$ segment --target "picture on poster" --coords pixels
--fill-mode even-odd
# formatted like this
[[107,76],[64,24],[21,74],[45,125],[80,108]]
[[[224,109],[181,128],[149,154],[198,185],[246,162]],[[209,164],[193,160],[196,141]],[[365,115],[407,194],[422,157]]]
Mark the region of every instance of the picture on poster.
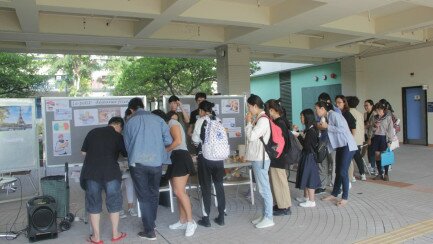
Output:
[[241,129],[241,127],[230,127],[232,128],[228,128],[228,137],[231,138],[237,138],[242,136]]
[[221,112],[222,114],[226,114],[239,113],[239,99],[222,99],[221,102]]
[[98,108],[98,112],[99,124],[108,124],[109,120],[113,117],[121,117],[125,114],[121,115],[121,110],[119,107],[115,107],[113,108]]
[[78,110],[74,110],[74,125],[77,126],[85,126],[98,125],[98,110],[96,109],[82,109]]
[[53,133],[57,133],[62,132],[62,133],[66,132],[70,132],[70,125],[69,121],[53,121],[52,125],[52,129]]
[[67,156],[71,155],[71,137],[69,132],[61,132],[57,133],[53,133],[53,152],[54,156]]
[[72,109],[70,108],[55,108],[54,113],[54,120],[72,120]]
[[234,118],[222,118],[222,123],[224,128],[231,128],[236,126],[236,119]]
[[69,104],[68,100],[46,100],[46,104],[45,102],[46,107],[46,111],[49,112],[54,112],[56,108],[57,109],[68,108],[70,107]]
[[46,100],[46,104],[45,107],[47,112],[53,112],[55,107],[55,101],[53,100]]
[[0,106],[0,131],[7,131],[24,130],[32,128],[32,106]]
[[219,104],[214,104],[214,107],[212,108],[215,114],[215,115],[219,115]]

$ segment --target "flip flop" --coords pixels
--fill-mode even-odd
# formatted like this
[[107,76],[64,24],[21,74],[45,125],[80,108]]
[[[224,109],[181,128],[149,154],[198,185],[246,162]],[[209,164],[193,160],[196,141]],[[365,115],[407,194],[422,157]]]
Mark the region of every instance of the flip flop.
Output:
[[121,240],[127,236],[127,234],[122,232],[121,231],[121,235],[120,236],[116,238],[112,238],[111,240],[112,242],[116,242]]
[[91,243],[94,244],[103,244],[105,243],[101,240],[97,241],[92,240],[92,235],[90,235],[88,239],[86,241]]

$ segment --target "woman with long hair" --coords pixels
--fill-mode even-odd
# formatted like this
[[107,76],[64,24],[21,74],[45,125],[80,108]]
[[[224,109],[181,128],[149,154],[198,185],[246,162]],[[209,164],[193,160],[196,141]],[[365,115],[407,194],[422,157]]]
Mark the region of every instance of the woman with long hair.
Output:
[[[364,108],[366,112],[364,114],[364,118],[365,138],[365,142],[369,141],[368,140],[368,132],[371,126],[373,126],[374,122],[374,114],[375,116],[374,107],[374,102],[370,99],[368,99],[364,101]],[[373,175],[375,172],[375,153],[371,145],[368,145],[367,152],[368,158],[370,165],[370,171]]]
[[[323,200],[331,201],[336,200],[337,206],[344,206],[348,203],[349,187],[348,168],[355,152],[358,148],[345,119],[342,115],[337,113],[332,110],[332,104],[322,101],[320,101],[315,104],[315,108],[317,116],[327,119],[321,121],[317,126],[320,130],[327,129],[328,133],[328,148],[332,149],[336,151],[336,157],[335,161],[336,167],[336,176],[333,187],[333,190],[330,196],[324,197]],[[338,201],[337,197],[340,192],[341,185],[343,190],[342,198]]]
[[288,168],[289,162],[287,158],[284,153],[288,151],[290,140],[289,142],[288,133],[291,133],[289,126],[283,116],[284,112],[283,108],[278,100],[273,99],[266,101],[265,106],[266,114],[273,120],[275,124],[281,128],[284,138],[285,142],[285,146],[281,157],[276,159],[271,159],[269,171],[270,180],[272,193],[275,204],[273,208],[273,216],[287,215],[291,213],[290,206],[291,208],[291,202],[290,191],[288,183],[286,169]]
[[246,142],[246,153],[245,157],[247,161],[251,161],[254,175],[258,189],[263,201],[263,210],[260,216],[252,221],[256,228],[265,228],[274,226],[273,215],[273,199],[269,179],[269,175],[268,173],[270,165],[270,159],[264,148],[264,146],[260,138],[262,138],[265,144],[269,141],[271,134],[270,122],[264,111],[264,104],[261,98],[253,93],[247,100],[248,112],[245,118],[247,123],[245,128]]
[[373,148],[371,149],[375,151],[375,155],[377,170],[379,174],[373,180],[378,180],[382,179],[385,181],[389,181],[388,171],[389,169],[389,165],[384,167],[385,171],[384,173],[381,164],[381,153],[387,149],[387,147],[390,147],[394,133],[392,114],[388,111],[388,107],[386,103],[379,103],[381,102],[375,104],[374,108],[377,114],[373,116],[374,121],[373,125],[369,129],[368,136],[369,138],[368,143]]
[[296,198],[296,200],[300,202],[299,206],[304,207],[316,207],[315,198],[315,189],[321,188],[321,183],[319,173],[319,168],[316,161],[315,156],[315,150],[318,145],[319,139],[319,133],[315,126],[316,122],[316,118],[313,111],[310,109],[305,109],[300,114],[301,118],[301,122],[305,127],[304,131],[303,136],[298,136],[298,139],[301,143],[303,147],[302,152],[302,156],[300,164],[298,168],[296,180],[296,188],[304,190],[304,197]]
[[205,100],[199,103],[198,111],[200,118],[196,121],[192,136],[192,140],[197,147],[198,145],[198,176],[203,202],[204,212],[203,210],[204,216],[196,223],[207,228],[211,226],[209,219],[211,200],[211,192],[212,182],[213,182],[215,189],[218,205],[218,217],[214,219],[214,222],[221,226],[225,225],[224,219],[225,213],[225,196],[223,184],[223,179],[225,175],[224,166],[224,161],[222,160],[216,161],[207,159],[203,156],[201,146],[205,140],[205,127],[204,123],[213,120],[220,120],[212,114],[214,105],[215,104]]
[[185,190],[188,179],[190,175],[195,173],[192,159],[187,149],[185,132],[181,124],[176,120],[171,118],[173,114],[166,114],[160,110],[156,110],[151,113],[158,115],[166,121],[170,128],[170,133],[173,139],[173,143],[166,147],[166,151],[171,153],[170,158],[172,163],[168,166],[165,177],[170,180],[172,186],[178,202],[179,220],[168,227],[173,230],[180,229],[185,229],[185,236],[189,237],[193,235],[197,227],[197,225],[192,217],[192,210],[190,200]]

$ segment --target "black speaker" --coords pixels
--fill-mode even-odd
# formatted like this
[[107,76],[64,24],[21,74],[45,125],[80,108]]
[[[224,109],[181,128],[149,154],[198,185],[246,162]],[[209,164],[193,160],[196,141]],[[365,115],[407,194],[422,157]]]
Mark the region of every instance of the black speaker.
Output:
[[54,198],[50,196],[39,196],[33,198],[27,202],[28,223],[27,236],[30,242],[36,241],[44,239],[48,239],[57,238],[57,212],[56,210],[57,206],[56,202]]

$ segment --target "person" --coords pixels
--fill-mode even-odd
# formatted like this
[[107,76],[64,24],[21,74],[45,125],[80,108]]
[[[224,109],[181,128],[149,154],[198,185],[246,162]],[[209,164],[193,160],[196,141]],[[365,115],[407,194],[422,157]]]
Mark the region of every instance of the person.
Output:
[[305,109],[300,114],[301,118],[301,122],[305,127],[304,133],[303,133],[305,137],[297,136],[303,147],[302,152],[302,156],[300,164],[298,168],[296,180],[296,188],[304,190],[304,196],[296,200],[300,202],[299,206],[307,208],[308,207],[316,207],[315,196],[315,189],[319,188],[321,185],[319,173],[319,168],[316,161],[315,156],[315,150],[318,145],[319,141],[319,133],[315,125],[316,119],[314,113],[311,109]]
[[[341,112],[346,121],[353,136],[355,136],[356,130],[356,121],[352,114],[351,115],[350,110],[346,97],[343,95],[337,95],[335,98],[335,102],[337,106],[337,107]],[[354,176],[354,169],[353,164],[351,161],[349,168],[349,173],[348,171],[350,181],[349,184],[349,188],[351,188],[351,184],[350,182],[356,182],[356,180]]]
[[[125,186],[126,190],[127,202],[128,209],[127,207],[127,212],[130,216],[135,217],[138,215],[135,209],[134,202],[136,198],[132,178],[130,174],[130,170],[127,166],[122,175],[123,182]],[[125,110],[124,119],[124,120],[126,124],[129,118],[130,118],[132,114],[131,110],[127,109]],[[123,208],[120,212],[120,218],[125,218],[127,217]]]
[[[290,191],[288,183],[286,170],[289,166],[289,162],[286,156],[282,155],[281,157],[277,159],[271,160],[269,171],[270,180],[271,184],[272,195],[274,198],[273,216],[289,215],[291,212],[290,208],[291,206],[291,200]],[[284,113],[283,108],[278,100],[270,99],[265,104],[265,108],[266,112],[276,125],[280,127],[283,133],[285,144],[284,148],[283,153],[288,152],[290,142],[288,137],[288,133],[292,133],[288,130],[289,126],[285,121],[282,116]]]
[[[364,116],[365,139],[364,139],[366,143],[368,140],[368,131],[370,128],[374,123],[373,119],[375,114],[374,109],[373,110],[374,105],[373,101],[370,99],[368,99],[364,101],[364,107],[365,111]],[[372,147],[373,146],[368,145],[367,152],[368,158],[370,165],[370,171],[373,175],[375,172],[375,153]]]
[[347,101],[350,113],[352,114],[356,121],[356,130],[354,135],[355,141],[359,149],[355,152],[354,157],[355,162],[358,168],[359,173],[361,178],[361,180],[366,181],[366,177],[365,173],[364,164],[361,153],[362,147],[364,140],[364,131],[363,114],[355,108],[359,105],[359,101],[358,97],[354,96],[349,96],[351,97],[347,97]]
[[93,233],[87,241],[96,244],[100,244],[104,242],[100,239],[100,229],[99,225],[100,219],[100,214],[102,210],[102,189],[106,194],[106,206],[109,213],[112,227],[112,241],[119,241],[126,237],[126,233],[118,232],[119,213],[122,208],[121,177],[121,172],[117,160],[120,154],[127,157],[127,154],[121,133],[124,123],[122,118],[118,117],[114,117],[109,120],[108,126],[93,129],[86,135],[81,149],[82,153],[85,157],[80,178],[84,181],[85,191],[86,210],[89,214]]
[[180,123],[175,119],[172,118],[177,115],[176,111],[171,111],[166,114],[159,110],[157,114],[156,111],[151,112],[158,115],[167,122],[170,128],[170,133],[173,139],[173,143],[166,148],[166,152],[171,152],[171,156],[170,156],[172,164],[167,167],[166,178],[171,180],[170,181],[177,199],[179,211],[179,220],[175,223],[168,227],[173,230],[180,229],[185,229],[185,236],[189,237],[193,235],[197,227],[197,225],[192,217],[192,209],[189,197],[185,191],[189,176],[195,173],[193,162],[190,154],[187,150],[185,132]]
[[372,147],[375,152],[375,157],[378,174],[373,180],[378,180],[382,179],[385,181],[389,181],[389,177],[388,173],[389,169],[389,165],[384,166],[385,172],[383,172],[381,161],[381,153],[385,151],[391,145],[392,139],[394,135],[394,131],[392,117],[391,113],[388,113],[388,106],[384,103],[378,103],[375,104],[374,108],[377,114],[373,116],[374,121],[373,125],[369,128],[368,135],[368,144]]
[[[194,126],[197,121],[200,118],[199,109],[198,107],[195,111],[194,109],[190,114],[189,126],[188,128],[187,135],[191,137],[194,129]],[[201,102],[206,100],[207,98],[206,93],[200,92],[199,92],[195,94],[195,100],[198,106]]]
[[182,106],[182,104],[177,96],[173,95],[171,96],[170,96],[168,100],[170,111],[171,112],[172,111],[177,115],[177,119],[180,124],[181,124],[182,128],[185,131],[187,128],[188,123],[189,125],[190,119],[189,115],[187,112]]
[[138,233],[139,237],[150,240],[156,240],[155,227],[155,223],[159,199],[159,189],[162,172],[162,164],[169,161],[165,148],[173,142],[168,126],[163,119],[149,112],[144,110],[144,105],[141,98],[136,97],[131,99],[128,104],[128,108],[133,112],[125,127],[124,134],[125,145],[128,153],[128,163],[135,190],[140,206],[144,230]]
[[[345,118],[340,114],[332,110],[332,104],[321,101],[316,103],[315,107],[316,113],[319,117],[326,118],[328,122],[324,119],[317,125],[319,130],[327,129],[328,135],[328,149],[336,151],[335,163],[336,167],[336,177],[334,182],[333,189],[330,196],[324,197],[323,200],[330,201],[338,200],[336,201],[337,206],[344,206],[348,203],[349,187],[348,169],[350,163],[357,148],[356,143],[351,133]],[[342,197],[339,201],[337,197],[340,192],[341,185],[343,190]]]
[[204,123],[210,120],[220,120],[213,115],[212,115],[214,104],[205,100],[200,102],[198,106],[200,118],[196,121],[192,136],[192,140],[198,149],[198,176],[200,187],[202,192],[203,208],[204,206],[203,217],[196,224],[206,227],[210,227],[211,225],[209,219],[211,200],[211,195],[212,181],[214,183],[218,206],[218,217],[214,219],[214,222],[221,226],[225,225],[224,217],[225,215],[225,195],[223,183],[223,179],[225,175],[224,166],[224,160],[215,161],[204,158],[201,150],[201,146],[204,142],[206,138],[206,126]]
[[260,139],[263,138],[264,143],[268,143],[271,135],[270,123],[269,120],[265,114],[263,101],[259,96],[252,94],[247,100],[248,112],[245,118],[246,122],[245,130],[246,142],[246,153],[245,158],[247,161],[251,161],[254,175],[258,189],[263,201],[263,210],[260,216],[252,221],[256,228],[265,228],[274,226],[273,215],[273,198],[270,186],[268,170],[270,166],[270,159],[268,155],[264,150],[264,146]]

